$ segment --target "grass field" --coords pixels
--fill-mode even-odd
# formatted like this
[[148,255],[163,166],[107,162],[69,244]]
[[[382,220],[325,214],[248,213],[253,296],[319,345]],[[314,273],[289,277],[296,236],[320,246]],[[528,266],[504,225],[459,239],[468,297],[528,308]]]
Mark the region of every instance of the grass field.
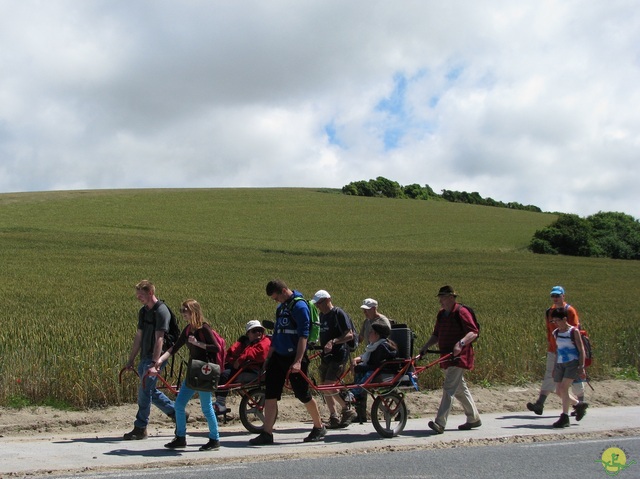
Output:
[[[272,319],[275,305],[263,292],[267,281],[278,276],[309,297],[318,289],[328,289],[336,303],[360,323],[363,317],[359,307],[365,296],[379,299],[381,312],[414,328],[420,344],[430,335],[438,305],[435,294],[442,284],[452,284],[460,293],[459,300],[475,308],[483,331],[477,346],[477,368],[468,378],[478,384],[519,383],[538,379],[543,372],[545,349],[543,318],[552,285],[565,285],[568,301],[577,308],[597,350],[591,376],[638,375],[640,343],[640,262],[534,255],[525,249],[535,231],[555,220],[554,215],[442,202],[350,197],[331,190],[295,189],[205,189],[201,190],[135,190],[0,194],[0,378],[0,405],[48,403],[84,407],[133,401],[135,389],[118,385],[117,374],[126,361],[135,329],[138,307],[132,285],[145,278],[157,283],[158,293],[176,312],[181,301],[193,297],[201,303],[209,320],[230,342],[236,339],[248,319]],[[441,378],[434,369],[419,377],[423,387],[438,387]]]

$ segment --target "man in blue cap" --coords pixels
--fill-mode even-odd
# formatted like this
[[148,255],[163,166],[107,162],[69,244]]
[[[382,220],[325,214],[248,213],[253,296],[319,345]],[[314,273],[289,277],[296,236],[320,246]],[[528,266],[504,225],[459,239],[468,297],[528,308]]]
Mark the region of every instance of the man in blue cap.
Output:
[[[545,401],[548,395],[556,390],[556,386],[553,377],[553,371],[557,360],[556,347],[556,343],[553,333],[557,326],[553,323],[551,314],[554,309],[565,309],[568,324],[579,329],[579,318],[576,309],[565,302],[565,289],[558,285],[553,287],[550,293],[552,303],[551,307],[546,310],[545,320],[548,346],[547,353],[546,369],[539,395],[539,397],[535,403],[531,402],[527,403],[527,408],[531,411],[538,415],[542,415]],[[584,402],[584,379],[578,379],[573,384],[572,388],[574,393],[580,402]]]

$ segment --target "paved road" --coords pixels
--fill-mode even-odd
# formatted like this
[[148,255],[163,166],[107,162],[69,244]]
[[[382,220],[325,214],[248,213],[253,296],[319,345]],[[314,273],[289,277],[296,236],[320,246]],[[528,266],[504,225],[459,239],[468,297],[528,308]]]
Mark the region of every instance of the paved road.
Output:
[[573,422],[569,429],[556,430],[550,427],[557,418],[559,411],[546,411],[542,417],[526,412],[482,415],[483,427],[470,431],[459,431],[456,426],[464,422],[464,416],[452,416],[446,434],[436,435],[426,427],[427,419],[410,419],[402,434],[392,439],[383,439],[376,433],[371,424],[353,425],[346,429],[330,431],[324,442],[311,444],[301,442],[311,428],[309,424],[278,424],[274,446],[252,447],[247,443],[252,436],[240,427],[222,428],[221,450],[212,452],[198,452],[198,446],[206,441],[206,433],[200,432],[188,437],[189,446],[185,450],[169,451],[162,446],[172,438],[172,430],[168,429],[161,434],[142,441],[121,441],[121,434],[89,435],[84,434],[31,438],[9,437],[0,438],[0,476],[20,476],[28,474],[50,474],[54,472],[123,469],[129,470],[143,466],[175,466],[183,464],[230,463],[259,458],[269,459],[295,457],[303,453],[307,456],[334,455],[343,454],[345,450],[361,452],[439,448],[455,445],[473,444],[486,439],[507,441],[516,436],[548,436],[552,439],[565,439],[573,433],[604,433],[617,430],[640,429],[640,407],[621,407],[617,408],[592,408],[580,423]]
[[[537,479],[605,479],[608,475],[631,479],[640,477],[640,465],[634,458],[640,458],[640,436],[573,440],[567,438],[557,441],[504,444],[482,447],[453,447],[445,449],[424,449],[370,454],[365,452],[329,457],[322,455],[315,457],[306,455],[293,459],[266,461],[261,460],[193,466],[169,467],[101,472],[74,473],[57,479],[177,479],[262,479],[266,478],[299,479],[355,478],[360,479],[398,478],[407,479],[508,479],[530,477]],[[612,448],[624,450],[625,459],[614,464],[602,464],[602,456],[608,461],[611,457],[609,452]]]

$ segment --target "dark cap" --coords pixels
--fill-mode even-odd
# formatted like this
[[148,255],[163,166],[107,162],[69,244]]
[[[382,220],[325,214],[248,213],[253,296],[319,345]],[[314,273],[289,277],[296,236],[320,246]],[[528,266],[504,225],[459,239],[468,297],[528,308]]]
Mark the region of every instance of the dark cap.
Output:
[[441,287],[437,295],[438,296],[446,296],[451,295],[457,298],[457,294],[451,285],[446,285],[442,287]]
[[383,338],[388,338],[391,330],[390,323],[387,318],[376,318],[371,324],[371,328]]

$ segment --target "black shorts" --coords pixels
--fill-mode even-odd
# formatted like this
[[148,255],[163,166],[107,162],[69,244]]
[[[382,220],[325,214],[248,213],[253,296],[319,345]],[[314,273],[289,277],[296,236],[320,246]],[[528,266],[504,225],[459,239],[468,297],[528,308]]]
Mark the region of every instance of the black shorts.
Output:
[[[295,359],[295,356],[282,356],[274,352],[268,362],[265,374],[265,380],[266,386],[265,395],[265,399],[275,399],[280,400],[288,372]],[[309,388],[309,384],[300,374],[289,374],[289,380],[295,396],[298,399],[303,403],[311,402],[312,396]],[[309,363],[309,358],[305,355],[302,360],[301,367],[301,371],[307,374]]]

